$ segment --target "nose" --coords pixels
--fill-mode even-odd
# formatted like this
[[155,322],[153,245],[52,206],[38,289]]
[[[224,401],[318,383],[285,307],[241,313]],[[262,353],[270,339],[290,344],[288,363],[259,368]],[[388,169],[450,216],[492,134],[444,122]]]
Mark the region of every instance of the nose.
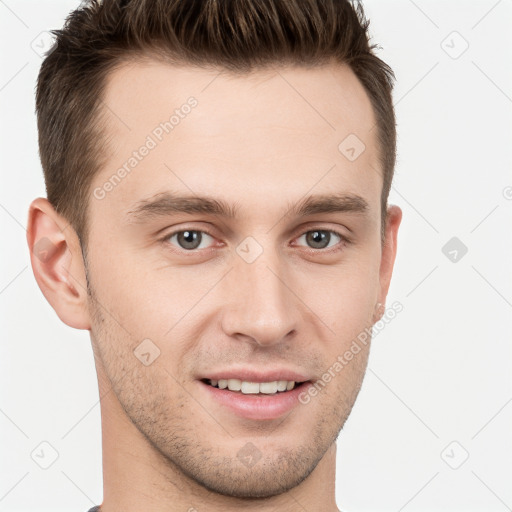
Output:
[[266,256],[269,251],[265,251],[256,261],[249,263],[242,260],[235,261],[235,267],[226,277],[223,284],[222,328],[227,335],[241,339],[247,339],[262,346],[270,346],[288,341],[297,329],[300,316],[300,307],[298,301],[293,292],[293,283],[288,281],[292,278],[283,271],[277,257]]

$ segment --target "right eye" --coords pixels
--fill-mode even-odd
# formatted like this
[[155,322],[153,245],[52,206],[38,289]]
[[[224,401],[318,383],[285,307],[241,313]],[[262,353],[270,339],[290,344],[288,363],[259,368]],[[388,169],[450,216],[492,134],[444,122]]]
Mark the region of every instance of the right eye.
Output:
[[[197,230],[179,230],[166,235],[162,240],[170,243],[179,249],[186,251],[193,251],[197,249],[203,249],[208,247],[201,247],[202,242],[205,240],[205,237],[214,238],[205,231]],[[177,245],[176,245],[171,241],[175,238]]]

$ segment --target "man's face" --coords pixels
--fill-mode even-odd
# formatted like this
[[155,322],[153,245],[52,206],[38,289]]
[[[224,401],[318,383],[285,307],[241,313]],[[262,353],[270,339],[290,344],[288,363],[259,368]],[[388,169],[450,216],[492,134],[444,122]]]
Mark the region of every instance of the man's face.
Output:
[[[381,293],[380,197],[382,184],[373,111],[363,88],[349,68],[332,65],[316,69],[284,69],[237,76],[152,62],[121,66],[110,77],[104,100],[111,153],[92,184],[89,217],[88,267],[91,290],[91,330],[100,375],[108,378],[121,407],[109,414],[124,414],[173,467],[215,492],[245,497],[270,496],[294,487],[311,473],[337,437],[356,399],[367,363],[368,345],[361,345],[361,351],[305,404],[298,402],[298,390],[259,395],[213,388],[205,379],[237,378],[247,381],[293,380],[308,381],[300,391],[319,381],[364,329],[369,328]],[[146,206],[167,193],[177,196],[207,196],[235,209],[233,217],[200,211],[189,213],[174,212],[164,206]],[[346,211],[296,213],[293,208],[312,196],[336,195],[345,199]],[[162,126],[178,110],[170,128]],[[364,151],[353,135],[338,147],[352,133],[366,145]],[[116,172],[118,179],[105,184]]]

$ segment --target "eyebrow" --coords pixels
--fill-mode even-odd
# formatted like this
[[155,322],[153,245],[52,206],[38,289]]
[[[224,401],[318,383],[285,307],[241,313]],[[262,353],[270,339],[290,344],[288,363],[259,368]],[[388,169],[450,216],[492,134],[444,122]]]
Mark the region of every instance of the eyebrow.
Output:
[[[138,202],[127,212],[128,220],[135,222],[143,222],[152,218],[170,216],[174,214],[205,214],[228,219],[235,219],[240,207],[240,203],[230,204],[222,200],[207,196],[185,196],[164,192]],[[366,214],[369,209],[367,201],[359,195],[353,194],[323,194],[307,196],[296,204],[288,203],[286,217],[302,217],[316,214],[345,212],[347,213]]]

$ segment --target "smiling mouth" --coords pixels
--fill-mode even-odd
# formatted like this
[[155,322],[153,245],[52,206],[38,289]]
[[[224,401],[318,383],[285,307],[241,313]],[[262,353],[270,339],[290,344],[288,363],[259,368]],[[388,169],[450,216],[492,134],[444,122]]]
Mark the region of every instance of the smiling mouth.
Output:
[[306,381],[302,382],[288,381],[283,380],[268,382],[255,382],[243,381],[239,379],[222,379],[218,380],[208,379],[202,379],[202,382],[211,386],[219,389],[247,395],[251,394],[256,395],[273,395],[287,392],[302,386]]

